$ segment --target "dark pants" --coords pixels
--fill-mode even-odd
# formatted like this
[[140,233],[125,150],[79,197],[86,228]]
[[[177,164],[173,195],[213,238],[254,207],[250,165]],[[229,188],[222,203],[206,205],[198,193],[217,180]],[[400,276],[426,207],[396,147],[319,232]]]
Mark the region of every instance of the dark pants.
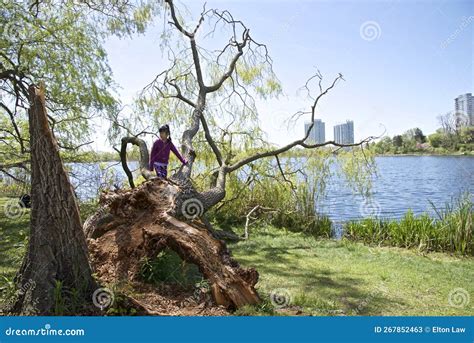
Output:
[[155,162],[154,164],[154,168],[156,173],[158,177],[165,178],[167,177],[167,165],[162,163]]

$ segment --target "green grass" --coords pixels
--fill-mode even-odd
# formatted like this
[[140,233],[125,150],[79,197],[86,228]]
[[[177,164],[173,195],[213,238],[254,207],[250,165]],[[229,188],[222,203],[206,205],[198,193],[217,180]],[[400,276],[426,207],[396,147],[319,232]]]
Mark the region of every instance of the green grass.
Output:
[[[13,279],[19,269],[28,244],[30,209],[20,209],[17,205],[18,197],[0,197],[0,305],[11,299],[15,293],[15,288]],[[84,220],[86,215],[92,213],[97,206],[93,204],[85,204],[81,206],[81,214]]]
[[[291,300],[288,309],[300,309],[304,314],[321,315],[474,315],[474,298],[463,308],[450,305],[448,298],[451,291],[460,288],[474,297],[474,259],[470,257],[458,258],[440,253],[433,253],[423,256],[412,250],[387,247],[373,248],[346,239],[339,241],[324,239],[316,239],[303,234],[278,229],[270,226],[252,230],[249,240],[232,244],[231,249],[235,258],[244,266],[256,268],[261,276],[257,285],[259,292],[265,299],[265,305],[274,290],[283,289],[287,291]],[[267,314],[272,312],[248,309],[245,314]],[[454,296],[453,305],[457,304]]]
[[11,298],[15,291],[14,285],[12,281],[21,264],[26,248],[29,230],[29,209],[21,209],[15,205],[18,198],[4,198],[0,197],[0,304]]
[[197,283],[201,282],[203,278],[197,266],[182,260],[177,253],[168,248],[161,251],[156,257],[144,259],[139,273],[142,280],[151,284],[159,285],[163,283],[171,283],[184,289],[191,288]]
[[[440,253],[433,253],[421,255],[415,250],[386,247],[369,247],[359,243],[347,240],[337,241],[326,239],[318,240],[311,235],[279,229],[271,226],[259,227],[251,226],[249,240],[230,244],[234,256],[243,266],[256,268],[261,276],[257,288],[264,301],[259,306],[240,309],[236,314],[292,314],[300,309],[303,314],[326,315],[474,315],[474,257],[455,257]],[[0,304],[9,299],[14,291],[12,280],[21,263],[27,242],[29,218],[28,209],[23,215],[12,218],[5,217],[5,204],[10,204],[6,198],[0,198]],[[464,289],[473,299],[464,307],[452,307],[447,300],[450,292],[459,288]],[[270,299],[271,292],[279,289],[287,290],[291,300],[288,307],[283,310],[276,310]],[[151,276],[154,282],[156,276],[148,273],[145,268],[144,276]]]

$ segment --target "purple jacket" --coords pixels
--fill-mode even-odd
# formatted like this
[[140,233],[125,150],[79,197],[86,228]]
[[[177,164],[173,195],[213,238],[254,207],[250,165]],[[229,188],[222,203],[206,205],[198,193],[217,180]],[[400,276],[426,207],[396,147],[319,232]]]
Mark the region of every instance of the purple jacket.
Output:
[[165,142],[158,138],[154,143],[151,152],[149,164],[149,169],[153,171],[154,162],[158,162],[168,164],[169,156],[171,150],[183,164],[187,162],[181,155],[173,143],[169,139]]

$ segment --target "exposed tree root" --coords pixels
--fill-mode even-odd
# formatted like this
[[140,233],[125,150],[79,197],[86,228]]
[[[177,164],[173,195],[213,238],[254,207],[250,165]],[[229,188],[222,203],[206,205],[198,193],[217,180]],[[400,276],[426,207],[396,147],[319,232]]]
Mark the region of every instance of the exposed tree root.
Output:
[[[133,190],[121,191],[105,194],[101,198],[101,209],[83,225],[87,236],[92,266],[99,279],[103,282],[139,282],[138,274],[144,258],[154,258],[162,249],[169,248],[175,251],[182,259],[195,264],[209,283],[213,301],[227,309],[235,309],[247,304],[257,304],[260,299],[254,287],[258,280],[258,272],[252,268],[243,269],[231,256],[224,241],[217,239],[199,220],[183,221],[169,214],[175,212],[176,198],[183,190],[175,184],[157,178],[144,183]],[[134,299],[137,305],[141,304],[144,309],[143,301]],[[152,314],[153,310],[147,310]]]

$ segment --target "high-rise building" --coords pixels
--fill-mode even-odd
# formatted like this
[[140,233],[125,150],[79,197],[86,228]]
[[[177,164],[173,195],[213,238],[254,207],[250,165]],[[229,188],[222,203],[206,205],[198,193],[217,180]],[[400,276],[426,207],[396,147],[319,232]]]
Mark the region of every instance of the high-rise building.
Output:
[[[320,144],[325,142],[325,123],[320,119],[316,119],[315,118],[313,127],[312,127],[308,137],[308,141],[312,143]],[[310,128],[311,124],[312,123],[305,123],[305,130],[304,134],[306,135],[306,134]]]
[[[473,106],[474,101],[471,93],[466,93],[455,98],[455,110],[456,116],[458,116],[457,120],[462,123],[464,122],[470,126],[474,126],[474,110]],[[467,118],[461,118],[465,116]]]
[[334,140],[336,143],[343,144],[353,144],[354,142],[354,126],[353,121],[347,121],[345,123],[334,126]]

